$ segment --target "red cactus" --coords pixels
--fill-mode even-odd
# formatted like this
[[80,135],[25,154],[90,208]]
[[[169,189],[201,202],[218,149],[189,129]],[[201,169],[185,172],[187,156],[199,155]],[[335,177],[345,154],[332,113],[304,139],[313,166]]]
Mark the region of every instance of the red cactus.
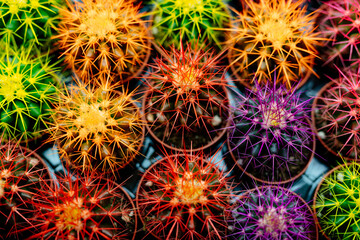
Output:
[[41,183],[40,179],[47,179],[50,177],[49,173],[40,157],[34,152],[28,149],[23,148],[14,143],[8,142],[0,147],[0,227],[0,235],[7,239],[10,235],[14,235],[11,237],[22,239],[18,229],[28,222],[28,218],[31,217],[31,211],[34,207],[30,204],[25,203],[36,194],[42,183]]
[[180,155],[168,155],[149,169],[143,176],[141,180],[137,195],[137,207],[141,218],[148,232],[161,239],[222,239],[225,235],[227,226],[225,220],[225,210],[229,205],[229,198],[230,194],[227,184],[228,179],[223,171],[219,171],[214,159],[207,161],[203,153],[200,152],[195,155],[190,154]]
[[53,188],[49,185],[45,185],[39,192],[39,194],[30,202],[36,210],[35,215],[28,220],[36,230],[36,234],[32,235],[29,239],[133,239],[136,227],[136,217],[133,203],[129,197],[124,191],[121,186],[115,183],[110,180],[106,180],[100,176],[96,176],[91,173],[83,177],[76,177],[71,174],[66,174],[65,177],[58,177],[58,181],[55,182],[57,187]]
[[321,90],[317,99],[314,103],[313,116],[317,130],[319,139],[329,150],[335,154],[340,154],[347,159],[351,159],[360,160],[360,75],[360,67],[358,67],[357,71],[350,69],[343,71],[339,70],[339,79],[331,79],[332,81]]
[[152,70],[145,78],[149,87],[143,107],[147,122],[150,127],[151,132],[164,143],[176,148],[184,148],[183,144],[189,148],[197,149],[206,145],[213,140],[217,139],[222,132],[218,130],[224,127],[227,123],[228,109],[228,100],[225,89],[226,83],[224,76],[224,67],[218,66],[219,60],[211,51],[204,52],[188,45],[185,49],[182,45],[179,51],[174,48],[168,52],[164,50],[165,57],[155,60],[154,64],[149,66]]

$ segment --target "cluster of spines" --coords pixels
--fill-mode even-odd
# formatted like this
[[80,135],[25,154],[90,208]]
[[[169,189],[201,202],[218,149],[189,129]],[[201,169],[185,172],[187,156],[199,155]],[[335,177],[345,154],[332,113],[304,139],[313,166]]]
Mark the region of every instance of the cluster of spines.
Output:
[[19,46],[35,46],[30,44],[35,44],[38,46],[45,46],[50,47],[49,43],[56,32],[57,23],[59,22],[59,8],[62,4],[60,0],[25,0],[21,1],[13,0],[3,0],[0,5],[1,16],[0,19],[0,35],[1,41],[11,48]]
[[318,24],[319,26],[318,30],[324,39],[323,53],[322,57],[326,65],[327,64],[332,63],[339,67],[347,67],[359,63],[360,59],[360,3],[356,0],[348,0],[338,1],[332,0],[324,3],[324,7],[320,8]]
[[314,59],[318,56],[315,46],[319,44],[320,39],[313,30],[314,14],[307,14],[306,7],[301,7],[303,0],[296,1],[288,0],[260,0],[258,3],[254,1],[245,1],[246,5],[241,13],[237,11],[237,19],[234,24],[235,28],[228,31],[234,31],[234,45],[231,49],[231,64],[234,66],[235,72],[239,73],[242,80],[246,83],[253,84],[254,80],[260,83],[265,83],[270,80],[274,72],[278,72],[275,81],[279,84],[285,84],[289,89],[305,78],[309,72],[315,73],[312,68]]
[[310,109],[308,106],[309,100],[302,100],[299,92],[288,90],[283,86],[276,86],[275,82],[261,87],[257,84],[255,90],[247,89],[245,95],[239,94],[237,96],[236,104],[231,111],[233,116],[229,128],[228,126],[229,135],[230,151],[232,151],[238,163],[244,170],[263,181],[280,182],[287,181],[295,176],[294,169],[301,171],[307,164],[311,157],[313,142],[313,136],[310,124],[308,113]]
[[360,108],[360,66],[357,70],[351,69],[338,70],[339,75],[339,79],[331,79],[332,82],[319,98],[314,110],[314,117],[315,125],[317,129],[318,135],[332,151],[340,154],[347,159],[353,159],[358,160],[360,155],[360,130],[359,126]]
[[151,30],[157,43],[167,49],[174,45],[178,48],[180,48],[181,42],[188,42],[192,44],[198,43],[204,47],[207,46],[213,46],[221,50],[224,40],[225,40],[224,33],[221,29],[230,25],[230,15],[224,2],[220,0],[197,0],[193,1],[185,0],[156,0],[154,3],[154,10],[150,13],[153,17],[153,24]]
[[67,172],[64,176],[57,176],[57,180],[46,182],[42,188],[38,190],[38,194],[27,203],[32,205],[35,210],[31,218],[28,219],[29,224],[28,228],[36,233],[28,237],[28,239],[133,239],[136,227],[136,217],[134,205],[122,187],[108,179],[92,173],[87,173],[82,177],[76,176]]
[[228,178],[224,171],[220,171],[214,157],[207,161],[205,155],[200,152],[196,154],[174,155],[167,155],[160,161],[154,165],[144,174],[138,190],[137,199],[137,206],[141,218],[148,232],[162,239],[220,239],[224,238],[226,234],[225,209],[229,208],[229,202],[230,190],[227,184]]
[[223,74],[223,68],[218,65],[218,57],[214,53],[209,51],[195,50],[189,45],[185,48],[181,46],[180,51],[173,47],[171,51],[165,52],[167,56],[155,60],[155,63],[151,67],[151,72],[144,77],[149,88],[145,101],[147,108],[144,112],[149,125],[151,129],[159,139],[177,148],[183,148],[183,144],[194,149],[205,146],[219,135],[219,131],[214,131],[225,127],[228,114],[228,100],[225,88],[227,84]]
[[22,139],[26,141],[40,136],[48,127],[48,123],[51,122],[52,104],[58,100],[58,92],[59,94],[57,73],[58,67],[52,63],[48,54],[36,57],[31,54],[31,48],[26,49],[20,48],[19,50],[11,51],[7,51],[1,55],[0,64],[0,107],[1,111],[0,118],[0,128],[3,133],[5,138],[10,138],[16,140]]
[[32,216],[33,206],[27,203],[27,201],[34,197],[43,184],[42,181],[46,181],[50,176],[48,171],[39,156],[27,149],[21,147],[17,144],[9,141],[0,147],[0,222],[1,226],[0,230],[1,236],[5,239],[20,239],[27,235],[22,235],[19,231],[22,227],[27,225],[29,218]]
[[140,68],[144,65],[150,48],[148,35],[144,20],[142,20],[143,15],[138,13],[140,8],[134,5],[134,0],[85,0],[81,2],[68,3],[68,9],[61,9],[61,20],[59,27],[58,44],[65,57],[65,61],[68,67],[72,68],[80,77],[84,81],[91,81],[94,76],[103,75],[109,75],[116,80],[122,82],[136,74]]
[[52,129],[52,140],[55,140],[59,145],[61,156],[68,160],[73,169],[82,170],[98,170],[103,172],[116,174],[117,170],[123,168],[135,158],[142,142],[143,128],[140,113],[136,105],[136,101],[132,99],[133,92],[124,91],[120,92],[114,91],[114,86],[107,84],[105,80],[98,80],[103,83],[96,86],[90,86],[77,81],[77,85],[70,86],[66,93],[61,94],[59,103],[56,106],[54,113],[54,125]]
[[319,191],[315,197],[315,207],[317,216],[322,232],[331,239],[360,239],[360,228],[359,224],[360,218],[360,165],[354,161],[353,163],[339,167],[334,170],[327,176],[319,187]]
[[248,191],[240,195],[230,210],[229,231],[228,236],[232,239],[305,239],[315,239],[315,222],[311,211],[305,201],[291,191],[287,189],[277,186],[262,186]]

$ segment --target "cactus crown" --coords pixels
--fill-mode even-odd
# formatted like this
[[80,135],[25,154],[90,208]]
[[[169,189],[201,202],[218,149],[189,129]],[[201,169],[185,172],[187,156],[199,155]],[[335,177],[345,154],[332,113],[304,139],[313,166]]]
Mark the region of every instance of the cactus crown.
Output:
[[98,169],[104,172],[115,172],[129,163],[138,153],[142,138],[142,130],[143,128],[139,111],[136,105],[136,101],[132,100],[132,94],[124,90],[124,93],[114,91],[112,86],[104,83],[97,87],[90,87],[85,84],[78,82],[78,85],[71,87],[66,94],[61,94],[61,100],[56,107],[54,117],[55,124],[52,132],[53,140],[58,140],[59,145],[61,151],[61,155],[70,161],[72,167],[83,170],[87,169],[89,170]]
[[79,177],[69,174],[60,177],[54,182],[55,188],[46,185],[41,189],[39,189],[39,194],[28,203],[33,205],[36,211],[29,220],[36,232],[28,239],[47,239],[56,236],[57,239],[132,239],[136,225],[134,205],[119,185],[109,180],[106,180],[100,176],[95,176],[92,174],[86,173],[84,177]]
[[319,22],[318,20],[319,32],[327,39],[325,42],[325,50],[321,52],[324,53],[322,57],[326,61],[325,64],[332,62],[337,66],[348,66],[358,61],[360,57],[360,3],[356,0],[350,0],[336,1],[332,0],[324,3],[324,7],[320,9]]
[[65,56],[65,62],[76,71],[83,80],[88,81],[92,80],[94,76],[105,74],[109,74],[117,80],[122,81],[133,75],[140,69],[146,58],[149,47],[149,39],[147,35],[147,31],[144,25],[145,21],[141,19],[143,15],[138,13],[139,7],[134,6],[134,0],[85,0],[81,2],[68,3],[69,9],[63,9],[61,12],[61,20],[59,27],[58,43]]
[[360,141],[359,137],[360,130],[358,122],[360,115],[360,67],[358,67],[356,71],[353,69],[342,70],[338,69],[339,75],[339,79],[332,79],[332,84],[319,96],[318,101],[314,109],[315,123],[318,133],[318,135],[333,152],[339,153],[348,159],[353,159],[358,160],[360,156]]
[[[149,87],[149,93],[145,100],[148,107],[145,110],[146,117],[151,129],[158,138],[177,148],[183,148],[183,143],[190,148],[191,144],[193,149],[198,148],[207,144],[220,134],[214,131],[220,129],[226,125],[228,99],[225,90],[226,83],[222,73],[224,69],[217,65],[218,61],[217,57],[214,57],[213,52],[204,52],[200,50],[193,50],[189,44],[186,48],[181,47],[179,51],[174,48],[170,52],[166,52],[166,57],[155,60],[155,64],[150,66],[153,71],[144,77],[147,81],[146,83]],[[199,139],[199,135],[204,136]]]
[[304,78],[309,71],[313,72],[312,67],[313,61],[317,54],[315,47],[320,39],[313,31],[313,25],[314,15],[310,14],[306,14],[306,7],[300,7],[304,0],[297,1],[287,0],[261,0],[257,3],[256,1],[246,1],[243,12],[237,12],[237,18],[235,28],[229,31],[235,31],[234,41],[234,45],[232,49],[231,63],[244,81],[253,83],[256,79],[260,84],[273,79],[271,77],[275,70],[278,74],[275,80],[278,84],[285,84],[289,89],[299,81],[299,77]]
[[230,231],[229,236],[234,239],[306,239],[310,240],[315,234],[315,223],[310,209],[302,199],[291,191],[281,187],[275,186],[264,186],[248,191],[243,195],[241,195],[235,204],[230,210],[232,219],[228,222]]
[[360,228],[358,223],[360,220],[360,165],[354,161],[353,163],[339,167],[334,170],[327,176],[319,187],[319,190],[316,196],[315,204],[318,220],[321,227],[321,231],[331,239],[358,239],[360,236]]
[[147,230],[153,234],[163,239],[194,239],[223,238],[225,232],[224,211],[228,206],[229,191],[226,183],[227,179],[224,173],[219,171],[216,164],[213,160],[207,161],[203,153],[199,153],[190,155],[177,155],[167,156],[162,160],[150,168],[144,175],[140,184],[137,197],[138,203],[138,209]]
[[52,112],[52,103],[57,101],[59,91],[57,87],[58,86],[56,72],[58,69],[55,63],[51,65],[49,55],[46,55],[33,58],[30,52],[31,48],[26,49],[22,49],[15,51],[8,51],[1,56],[0,63],[0,106],[1,110],[0,117],[0,128],[4,133],[5,138],[28,140],[40,136],[41,132],[47,130]]
[[57,0],[3,0],[1,3],[1,7],[0,28],[2,29],[0,33],[0,38],[8,45],[16,46],[34,44],[43,45],[50,41],[51,37],[56,33],[55,29],[59,20],[58,14],[61,1]]
[[152,29],[151,29],[157,43],[167,49],[174,45],[179,49],[181,43],[187,42],[193,44],[198,43],[204,47],[207,45],[214,45],[220,50],[222,46],[222,42],[225,40],[224,33],[219,29],[225,27],[230,24],[230,16],[222,0],[154,0],[153,2],[155,6],[153,12],[151,13],[154,17]]
[[229,127],[229,138],[230,148],[239,164],[250,174],[256,174],[261,180],[275,182],[286,181],[298,174],[308,163],[312,151],[313,137],[308,116],[306,115],[310,109],[308,106],[309,100],[304,101],[300,98],[300,94],[290,90],[286,90],[285,86],[276,86],[275,82],[271,85],[267,84],[262,87],[255,83],[257,90],[247,89],[245,96],[238,94],[238,100],[233,110],[233,117],[232,122]]
[[16,238],[20,237],[19,231],[32,215],[30,212],[33,208],[32,205],[28,205],[26,201],[35,196],[42,184],[40,180],[50,178],[49,173],[40,158],[28,150],[20,147],[16,144],[9,141],[0,147],[0,223],[2,228],[0,232],[3,237],[8,237],[12,235]]

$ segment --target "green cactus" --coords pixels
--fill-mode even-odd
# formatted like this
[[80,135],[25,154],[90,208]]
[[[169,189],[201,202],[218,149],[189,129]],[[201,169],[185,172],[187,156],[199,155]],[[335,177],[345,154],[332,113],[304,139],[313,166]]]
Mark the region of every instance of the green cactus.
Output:
[[0,10],[1,15],[0,28],[1,28],[0,35],[0,39],[10,46],[19,46],[24,45],[29,46],[29,44],[35,43],[41,46],[45,45],[46,46],[55,32],[55,28],[58,22],[59,8],[61,5],[61,0],[2,0]]
[[350,239],[360,239],[360,163],[354,162],[347,165],[343,165],[331,171],[325,178],[319,188],[318,194],[316,196],[315,207],[321,230],[328,238],[333,239],[345,240]]
[[56,72],[58,69],[55,64],[50,63],[50,59],[48,54],[32,58],[31,52],[34,48],[23,49],[15,51],[8,51],[1,56],[0,61],[0,131],[3,132],[4,138],[9,138],[15,140],[22,140],[26,141],[40,136],[43,130],[47,129],[47,123],[50,121],[52,112],[52,103],[57,100],[58,87],[56,76]]
[[153,23],[151,30],[157,44],[168,50],[173,44],[178,48],[180,48],[180,41],[191,43],[194,47],[194,43],[211,47],[215,45],[219,51],[222,47],[222,42],[225,41],[225,33],[220,29],[230,25],[230,16],[225,3],[221,0],[156,0],[153,2],[155,6],[154,10],[150,13],[154,16]]

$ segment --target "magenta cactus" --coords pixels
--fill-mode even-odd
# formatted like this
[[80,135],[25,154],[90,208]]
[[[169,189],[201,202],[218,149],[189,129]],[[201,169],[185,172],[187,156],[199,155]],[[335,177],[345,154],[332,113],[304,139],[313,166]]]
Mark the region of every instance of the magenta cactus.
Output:
[[255,90],[247,89],[245,96],[239,94],[237,103],[233,110],[232,124],[228,127],[229,133],[229,145],[230,151],[240,168],[257,180],[262,181],[282,182],[287,181],[299,175],[303,171],[310,160],[313,150],[314,138],[311,128],[308,113],[310,109],[308,106],[309,100],[302,100],[299,93],[297,93],[293,90],[287,90],[285,86],[276,86],[274,82],[273,86],[268,84],[260,88],[257,83]]
[[317,234],[313,215],[311,210],[305,201],[299,196],[287,189],[277,186],[263,186],[247,191],[237,199],[231,210],[231,218],[229,221],[229,239],[254,239],[263,240],[298,239],[305,240],[316,239]]

